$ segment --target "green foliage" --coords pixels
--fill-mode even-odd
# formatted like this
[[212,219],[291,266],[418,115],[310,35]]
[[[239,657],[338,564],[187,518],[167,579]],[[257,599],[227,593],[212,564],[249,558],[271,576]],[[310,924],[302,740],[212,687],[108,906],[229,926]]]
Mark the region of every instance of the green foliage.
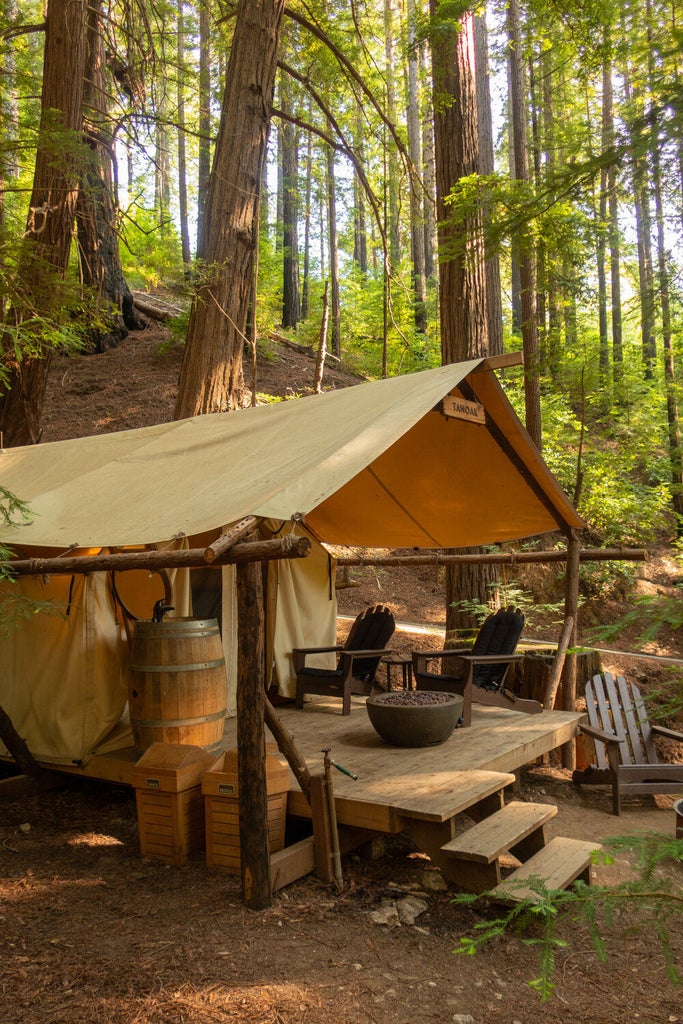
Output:
[[655,639],[662,629],[666,628],[675,631],[683,629],[683,587],[680,587],[681,595],[676,597],[646,596],[636,599],[635,607],[628,612],[615,623],[596,627],[593,631],[594,641],[607,642],[615,640],[623,630],[637,624],[640,630],[634,641],[639,648]]
[[[579,881],[569,890],[551,890],[538,878],[525,881],[535,897],[516,902],[499,917],[487,917],[476,924],[471,935],[461,937],[456,954],[474,955],[484,946],[509,933],[518,935],[523,943],[538,949],[538,975],[527,983],[546,1002],[555,990],[554,976],[558,951],[570,948],[570,943],[562,937],[561,931],[580,922],[587,928],[596,957],[604,962],[608,955],[608,933],[620,928],[652,932],[656,941],[652,946],[663,956],[669,981],[679,986],[682,979],[674,957],[668,925],[673,916],[683,913],[683,894],[672,891],[671,881],[658,869],[666,862],[683,862],[683,841],[669,836],[649,833],[603,840],[604,850],[595,854],[595,860],[611,863],[615,854],[636,853],[635,878],[615,886],[589,886]],[[463,895],[454,897],[454,903],[468,907],[483,905],[484,913],[491,908],[484,896]]]
[[176,226],[170,222],[160,226],[157,212],[139,205],[134,212],[129,210],[122,229],[121,261],[124,274],[130,286],[150,290],[160,287],[171,288],[184,286],[185,269],[183,265],[179,234]]
[[[12,587],[3,586],[0,602],[0,636],[6,631],[11,623],[46,610],[52,610],[52,602],[36,601],[14,591]],[[29,505],[0,485],[0,522],[7,526],[29,522],[31,517]],[[13,551],[0,542],[0,583],[11,584],[15,578],[8,563],[13,556]]]

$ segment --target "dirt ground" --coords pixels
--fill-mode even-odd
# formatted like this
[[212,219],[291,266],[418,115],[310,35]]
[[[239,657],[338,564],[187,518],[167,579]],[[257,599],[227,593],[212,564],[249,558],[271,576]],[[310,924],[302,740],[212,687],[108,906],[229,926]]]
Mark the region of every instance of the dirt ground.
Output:
[[[471,957],[453,953],[479,922],[495,918],[496,910],[480,902],[468,908],[456,903],[427,859],[399,835],[374,859],[356,854],[344,858],[342,891],[306,877],[277,895],[266,912],[247,911],[241,901],[239,879],[208,869],[199,857],[182,870],[140,858],[134,797],[129,790],[109,785],[68,781],[63,787],[0,806],[0,1024],[220,1024],[237,1020],[246,1024],[487,1024],[554,1024],[567,1021],[603,1024],[683,1022],[683,991],[668,980],[664,950],[645,897],[608,918],[598,914],[607,949],[605,963],[597,957],[587,922],[576,912],[559,921],[553,996],[544,1004],[528,983],[539,975],[540,924],[523,935],[505,933]],[[77,359],[56,359],[52,368],[44,441],[138,426],[171,418],[180,356],[178,349],[158,350],[164,332],[154,330],[132,335],[114,352]],[[559,806],[550,833],[602,841],[608,836],[655,833],[673,837],[676,818],[670,798],[632,798],[619,819],[612,816],[607,792],[576,789],[561,768],[533,764],[521,774],[518,798],[554,802]],[[340,592],[340,612],[350,616],[370,602],[388,603],[400,621],[432,625],[427,635],[402,626],[396,640],[407,649],[433,644],[443,619],[440,579],[434,571],[353,571],[355,586]],[[314,362],[294,351],[273,346],[277,356],[259,367],[259,392],[303,394],[310,387]],[[665,859],[647,891],[666,891],[671,958],[683,971],[683,864]],[[636,853],[620,850],[611,863],[595,866],[596,882],[610,886],[634,877]],[[606,664],[649,678],[663,671],[660,663],[606,654]],[[666,559],[643,569],[643,585],[669,587]],[[655,653],[681,658],[680,636],[663,637]],[[403,917],[381,925],[372,915],[389,900]],[[352,378],[339,372],[335,382],[342,386]]]

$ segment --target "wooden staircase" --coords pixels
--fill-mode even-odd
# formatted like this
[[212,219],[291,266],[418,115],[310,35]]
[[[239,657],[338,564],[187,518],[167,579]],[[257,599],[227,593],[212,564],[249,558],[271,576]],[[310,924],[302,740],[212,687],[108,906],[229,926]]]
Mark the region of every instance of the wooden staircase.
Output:
[[[476,893],[486,892],[498,902],[508,902],[533,898],[537,895],[525,882],[532,878],[540,878],[549,889],[568,888],[579,876],[590,885],[592,853],[600,844],[558,836],[546,844],[545,825],[558,812],[555,805],[512,801],[486,817],[462,834],[442,845],[440,851],[448,866],[447,876],[463,890]],[[503,880],[500,859],[510,854],[523,863]]]

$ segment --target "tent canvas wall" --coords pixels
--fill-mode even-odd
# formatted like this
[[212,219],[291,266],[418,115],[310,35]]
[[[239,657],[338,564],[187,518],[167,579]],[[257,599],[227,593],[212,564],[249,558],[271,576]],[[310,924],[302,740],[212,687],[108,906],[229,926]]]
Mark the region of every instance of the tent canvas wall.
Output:
[[[224,527],[250,514],[281,524],[297,523],[321,543],[389,547],[454,548],[516,539],[560,529],[566,533],[583,525],[517,418],[491,368],[495,361],[475,360],[298,400],[115,433],[0,452],[0,485],[30,504],[32,522],[0,528],[0,539],[25,557],[170,543],[195,545],[217,537]],[[286,691],[290,647],[334,642],[335,605],[325,548],[317,548],[313,558],[279,567],[268,636],[279,683]],[[91,668],[82,635],[74,633],[74,645],[83,644],[82,672],[86,681],[72,694],[63,673],[41,689],[35,679],[50,668],[38,636],[16,629],[3,641],[0,704],[9,712],[19,699],[27,742],[32,743],[31,715],[42,720],[36,735],[44,737],[62,704],[91,704],[96,688],[121,688],[119,683]],[[234,620],[226,571],[222,617],[225,636],[230,636]],[[78,751],[62,751],[64,757],[86,759],[95,739],[90,734]],[[5,655],[17,645],[29,653],[18,667],[15,654]],[[100,626],[92,622],[84,629],[96,638]]]

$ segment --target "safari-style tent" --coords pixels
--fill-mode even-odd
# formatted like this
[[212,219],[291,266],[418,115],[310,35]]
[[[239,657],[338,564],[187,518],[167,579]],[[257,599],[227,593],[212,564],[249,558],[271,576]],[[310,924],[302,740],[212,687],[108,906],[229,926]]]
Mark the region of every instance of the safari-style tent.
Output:
[[[474,360],[291,401],[131,430],[1,451],[0,486],[30,504],[31,520],[0,528],[0,541],[13,548],[23,573],[4,591],[55,602],[56,613],[30,614],[0,640],[0,703],[37,759],[52,762],[85,762],[94,750],[131,743],[124,719],[127,697],[126,638],[119,606],[112,595],[111,573],[99,569],[98,557],[150,550],[203,551],[243,517],[257,516],[263,534],[274,538],[303,533],[314,541],[309,557],[269,562],[267,662],[282,693],[292,693],[291,648],[335,643],[334,563],[324,544],[392,548],[454,548],[508,541],[559,530],[568,536],[583,525],[516,415],[493,371],[516,359]],[[173,569],[172,600],[178,614],[197,614],[197,605],[207,600],[206,574],[220,581],[220,616],[229,675],[228,707],[234,710],[236,643],[231,568],[204,567],[195,580],[186,567]],[[116,574],[115,585],[148,618],[154,597],[148,571]],[[87,558],[88,575],[73,570],[73,562]],[[59,575],[55,559],[62,558],[68,570]]]

